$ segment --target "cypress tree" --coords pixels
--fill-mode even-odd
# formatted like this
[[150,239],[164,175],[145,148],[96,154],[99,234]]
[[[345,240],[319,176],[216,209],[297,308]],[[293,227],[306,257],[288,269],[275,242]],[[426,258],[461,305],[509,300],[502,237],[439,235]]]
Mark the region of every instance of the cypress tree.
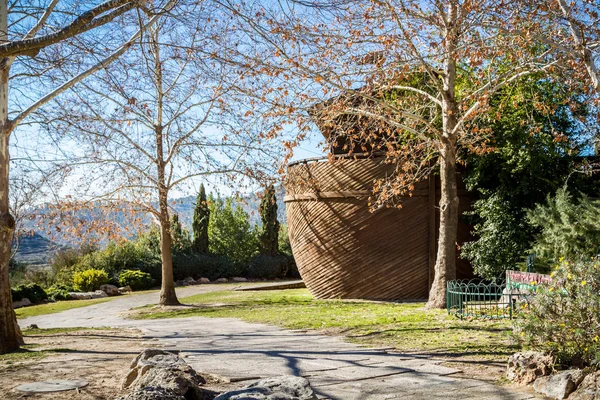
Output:
[[174,212],[172,216],[170,223],[172,242],[172,247],[174,252],[178,252],[184,250],[189,244],[189,236],[186,238],[188,234],[184,229],[179,219],[178,213]]
[[194,251],[199,254],[204,254],[208,253],[209,245],[208,228],[209,226],[210,212],[207,201],[204,185],[202,184],[196,199],[196,203],[194,211],[192,227],[194,236],[193,245]]
[[272,185],[265,190],[263,198],[260,205],[260,214],[262,222],[262,230],[260,236],[260,253],[262,254],[275,256],[278,252],[278,240],[280,224],[277,219],[277,205],[274,187]]

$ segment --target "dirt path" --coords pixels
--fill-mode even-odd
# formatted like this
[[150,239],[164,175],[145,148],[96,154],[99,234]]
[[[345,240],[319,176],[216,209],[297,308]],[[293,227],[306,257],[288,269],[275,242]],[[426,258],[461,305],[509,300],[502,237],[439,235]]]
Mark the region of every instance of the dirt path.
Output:
[[[41,328],[86,326],[91,327],[109,326],[125,329],[140,329],[144,340],[178,352],[198,371],[220,375],[242,384],[257,378],[285,374],[307,377],[321,398],[347,400],[412,399],[525,399],[536,398],[531,392],[516,388],[495,385],[484,381],[472,379],[460,370],[443,366],[441,361],[432,357],[401,354],[380,349],[367,349],[345,342],[340,338],[308,332],[297,332],[260,324],[252,324],[233,319],[192,317],[163,320],[126,320],[119,314],[131,308],[157,302],[158,293],[124,297],[109,302],[50,315],[29,318],[21,321],[22,325],[36,324]],[[207,285],[178,289],[178,295],[183,296],[224,289],[223,285]]]
[[[32,335],[27,337],[28,347],[36,351],[44,351],[47,356],[41,359],[26,359],[15,362],[7,361],[0,362],[0,399],[15,399],[108,400],[124,394],[120,389],[121,379],[127,372],[131,359],[144,348],[143,339],[139,330],[86,330],[74,332],[61,332],[48,335]],[[89,385],[77,391],[67,391],[58,393],[32,394],[15,391],[15,387],[21,384],[45,380],[87,380]]]

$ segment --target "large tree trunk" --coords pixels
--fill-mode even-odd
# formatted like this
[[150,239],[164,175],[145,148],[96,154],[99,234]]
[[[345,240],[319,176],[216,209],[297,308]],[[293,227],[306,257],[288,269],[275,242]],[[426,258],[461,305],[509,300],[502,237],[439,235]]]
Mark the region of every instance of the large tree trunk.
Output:
[[[6,59],[1,61],[0,68],[0,355],[17,349],[24,343],[18,326],[13,308],[9,279],[9,265],[11,254],[12,237],[15,226],[14,218],[10,215],[9,202],[9,166],[10,162],[9,149],[9,139],[12,129],[12,125],[8,118],[8,91],[9,63]],[[7,5],[3,1],[2,8]]]
[[159,305],[180,305],[175,291],[173,271],[172,252],[172,242],[169,218],[165,203],[165,209],[161,206],[161,219],[160,223],[161,227],[161,248],[162,270],[162,281]]
[[446,286],[448,281],[456,278],[456,246],[459,198],[458,197],[456,173],[456,156],[454,146],[452,148],[442,151],[440,163],[441,197],[439,205],[440,207],[440,220],[437,255],[436,259],[434,280],[431,286],[427,308],[444,308],[446,304]]

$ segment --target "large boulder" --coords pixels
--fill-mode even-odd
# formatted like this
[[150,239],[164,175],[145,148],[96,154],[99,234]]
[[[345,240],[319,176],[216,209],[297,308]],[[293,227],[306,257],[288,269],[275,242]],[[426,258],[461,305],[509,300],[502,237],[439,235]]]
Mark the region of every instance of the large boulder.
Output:
[[107,284],[105,284],[100,286],[100,290],[104,292],[109,296],[116,296],[119,294],[118,287],[113,285]]
[[577,388],[568,398],[570,400],[600,400],[600,371],[598,371],[587,374]]
[[209,279],[205,277],[201,277],[197,282],[203,284],[207,284],[211,283],[210,279]]
[[122,385],[123,389],[131,388],[135,391],[141,391],[149,388],[160,389],[179,396],[185,396],[187,400],[196,399],[202,399],[202,394],[199,386],[205,383],[204,378],[197,374],[195,370],[184,361],[177,354],[157,349],[146,349],[132,361],[129,372],[125,378]]
[[550,375],[552,371],[553,362],[553,358],[549,355],[539,352],[528,351],[516,353],[509,357],[507,369],[507,378],[516,383],[525,385],[530,384],[540,377]]
[[534,381],[534,387],[535,391],[548,397],[554,399],[565,399],[569,397],[569,395],[575,391],[584,378],[584,373],[580,370],[575,369],[571,370],[566,370],[553,375],[540,377]]
[[305,378],[294,376],[279,376],[277,377],[265,378],[250,385],[243,389],[227,392],[218,396],[213,400],[244,400],[248,399],[263,400],[316,400],[317,397],[309,383]]

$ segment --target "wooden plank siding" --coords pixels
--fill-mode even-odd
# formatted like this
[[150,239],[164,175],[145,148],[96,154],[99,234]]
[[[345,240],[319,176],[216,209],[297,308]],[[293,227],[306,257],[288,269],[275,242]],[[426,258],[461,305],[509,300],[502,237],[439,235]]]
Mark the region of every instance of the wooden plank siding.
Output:
[[[391,166],[384,163],[383,158],[369,158],[361,159],[341,158],[331,162],[314,160],[290,165],[286,182],[286,212],[292,250],[302,278],[313,295],[318,298],[336,298],[382,300],[421,300],[427,298],[430,285],[435,257],[439,214],[436,207],[439,200],[439,183],[426,181],[416,185],[413,196],[404,199],[402,208],[383,208],[373,212],[369,212],[368,203],[374,179],[391,173]],[[460,278],[470,277],[472,273],[469,265],[462,260],[457,265],[457,272]],[[459,243],[469,238],[470,227],[462,222],[459,228]],[[461,209],[470,206],[468,193],[461,189]]]

